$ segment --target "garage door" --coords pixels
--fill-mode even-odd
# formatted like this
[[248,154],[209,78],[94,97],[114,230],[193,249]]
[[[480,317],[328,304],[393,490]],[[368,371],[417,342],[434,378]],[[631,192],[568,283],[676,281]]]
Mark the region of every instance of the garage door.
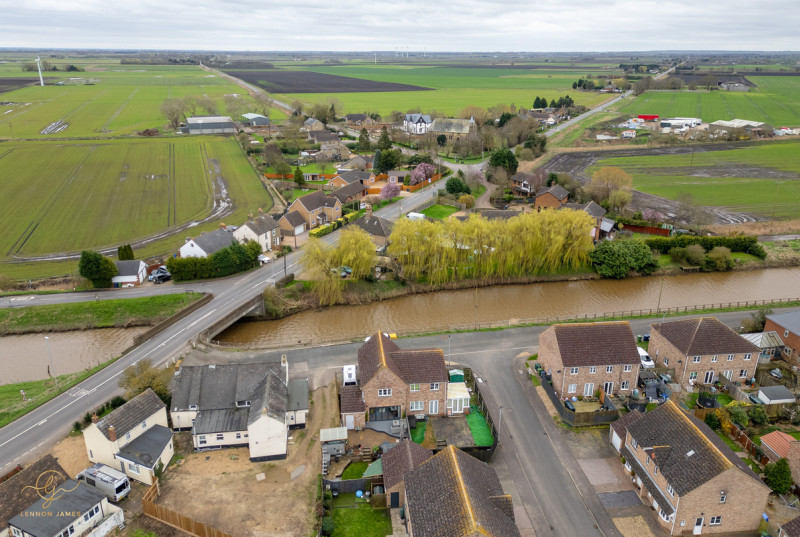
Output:
[[299,225],[301,226],[296,226],[294,230],[295,235],[299,235],[303,233],[305,230],[305,226],[303,225]]
[[354,416],[352,415],[347,415],[345,416],[346,428],[348,430],[353,430],[354,428]]

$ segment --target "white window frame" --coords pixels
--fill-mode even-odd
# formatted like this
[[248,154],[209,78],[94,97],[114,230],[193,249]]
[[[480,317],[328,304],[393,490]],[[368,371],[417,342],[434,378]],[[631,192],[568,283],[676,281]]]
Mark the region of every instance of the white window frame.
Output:
[[668,366],[669,362],[669,358],[668,357],[664,357],[663,360],[665,366]]
[[129,431],[125,436],[125,440],[130,440],[131,436]]
[[633,450],[638,450],[638,442],[632,436],[631,441],[631,446],[635,449]]
[[727,497],[728,496],[724,493],[720,495],[720,499],[719,503],[722,504],[726,503]]
[[743,369],[738,373],[740,373],[739,378],[747,378],[748,376],[748,371],[747,369]]
[[412,412],[420,412],[424,411],[424,401],[410,401],[409,404],[409,410]]
[[142,421],[141,425],[142,429],[146,429],[147,426],[146,421],[145,419],[144,421]]
[[591,374],[595,374],[596,372],[596,366],[590,366],[589,369],[589,373]]
[[690,380],[697,380],[698,373],[696,372],[690,372],[689,377]]
[[14,527],[13,528],[13,533],[15,537],[22,537],[23,534],[22,533],[18,528]]
[[606,373],[613,373],[613,365],[609,365],[607,366],[606,367]]
[[224,441],[224,433],[217,433],[216,436],[216,441]]
[[694,356],[693,359],[693,363],[700,363],[701,361],[701,356]]
[[412,392],[419,392],[420,390],[420,384],[418,383],[413,383],[409,385],[409,390]]
[[440,383],[436,382],[432,383],[430,383],[430,390],[433,391],[438,391],[440,388]]
[[381,397],[390,397],[392,394],[392,389],[390,388],[382,388],[378,389],[378,396]]
[[623,372],[631,372],[632,370],[632,365],[628,364],[627,363],[624,367]]
[[207,444],[206,436],[204,435],[200,435],[198,438],[198,444],[202,446]]
[[751,360],[752,356],[752,354],[750,353],[746,353],[744,356],[744,360],[747,361]]
[[189,410],[192,411],[197,411],[199,409],[198,405],[191,404],[190,406],[189,404]]
[[785,330],[784,335],[784,337],[788,337],[789,335],[789,330]]
[[237,432],[235,438],[238,439],[236,440],[241,439],[241,433]]
[[573,375],[577,375],[579,371],[579,368],[577,367],[571,367],[570,370],[570,374]]
[[712,526],[717,526],[721,525],[721,515],[717,516],[712,516],[709,521],[709,525]]
[[727,357],[727,361],[733,361],[734,355],[735,354],[729,354]]
[[667,486],[667,490],[668,494],[672,497],[674,497],[674,490],[672,486],[668,482]]
[[621,384],[620,390],[629,390],[630,383],[628,382],[630,381],[624,380],[626,381],[622,381]]
[[139,468],[137,464],[131,463],[129,461],[128,465],[128,469],[132,472],[136,474],[140,474]]
[[659,512],[659,514],[660,518],[666,522],[670,522],[671,521],[671,517],[670,515],[666,515],[666,512],[662,509],[660,507]]
[[718,355],[713,355],[710,362],[715,363],[718,361]]
[[576,393],[577,389],[577,384],[569,384],[568,387],[568,393]]

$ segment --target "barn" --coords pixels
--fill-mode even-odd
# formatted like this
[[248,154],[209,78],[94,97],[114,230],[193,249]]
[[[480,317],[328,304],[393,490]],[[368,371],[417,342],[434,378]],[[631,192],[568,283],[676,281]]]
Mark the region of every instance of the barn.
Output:
[[226,116],[195,116],[187,119],[187,130],[188,134],[236,134],[236,129],[231,118]]
[[269,126],[271,122],[270,123],[270,118],[260,114],[251,113],[247,113],[242,115],[245,123],[250,126]]

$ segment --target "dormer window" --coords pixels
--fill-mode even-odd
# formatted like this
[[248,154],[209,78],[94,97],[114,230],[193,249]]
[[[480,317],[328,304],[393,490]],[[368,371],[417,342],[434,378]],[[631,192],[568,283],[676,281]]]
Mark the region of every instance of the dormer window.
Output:
[[192,411],[197,411],[199,409],[198,405],[189,405],[189,410]]
[[247,400],[241,400],[243,401],[238,401],[236,402],[236,406],[240,408],[245,407],[250,407],[251,405],[251,401]]

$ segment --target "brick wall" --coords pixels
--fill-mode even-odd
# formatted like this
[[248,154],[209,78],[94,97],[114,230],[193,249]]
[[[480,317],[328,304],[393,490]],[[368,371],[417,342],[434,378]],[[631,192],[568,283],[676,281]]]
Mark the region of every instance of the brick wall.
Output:
[[[371,379],[363,385],[362,390],[364,397],[364,401],[367,409],[375,407],[397,406],[401,407],[401,412],[407,412],[408,390],[408,385],[386,367],[381,367]],[[378,389],[392,389],[391,396],[378,396]]]
[[787,330],[770,319],[767,319],[764,329],[765,332],[772,331],[776,331],[783,342],[785,347],[789,347],[789,353],[785,349],[777,355],[790,363],[797,365],[800,358],[800,335],[793,332],[789,331],[787,336]]
[[534,209],[536,210],[558,208],[564,203],[566,203],[566,197],[563,201],[560,201],[554,196],[550,192],[537,197],[535,200]]
[[[746,353],[729,353],[721,349],[717,355],[701,355],[697,363],[694,356],[686,356],[658,332],[652,329],[648,352],[658,367],[675,368],[675,382],[685,385],[692,376],[692,372],[696,374],[696,383],[703,384],[706,380],[706,373],[710,371],[714,381],[724,375],[727,370],[731,372],[731,380],[740,381],[754,376],[758,362],[758,353],[750,353],[749,360]],[[742,370],[746,370],[746,375],[741,375]],[[730,354],[732,354],[732,359],[728,360]]]

